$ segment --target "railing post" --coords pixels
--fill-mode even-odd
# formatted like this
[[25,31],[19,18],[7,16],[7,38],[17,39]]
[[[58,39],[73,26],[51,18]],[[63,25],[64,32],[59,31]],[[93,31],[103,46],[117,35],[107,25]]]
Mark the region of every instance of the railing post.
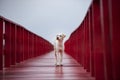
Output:
[[15,65],[16,61],[16,53],[15,49],[16,45],[15,47],[16,43],[16,39],[15,28],[16,27],[15,24],[11,24],[11,65]]
[[94,0],[93,3],[93,22],[94,20],[93,27],[93,47],[94,59],[94,63],[95,69],[94,67],[95,71],[95,74],[96,80],[105,80],[105,76],[104,67],[105,63],[104,62],[104,57],[103,42],[102,30],[101,23],[101,19],[100,4],[100,0]]
[[92,3],[90,9],[89,7],[90,13],[90,19],[89,32],[89,37],[90,41],[89,39],[90,47],[90,71],[92,76],[95,76],[94,63],[94,59],[93,46],[93,5],[92,4],[94,3]]
[[3,68],[3,20],[0,16],[0,70],[4,69]]
[[20,56],[21,52],[21,46],[20,39],[21,41],[20,37],[20,33],[21,29],[20,31],[20,26],[17,26],[16,29],[16,41],[17,39],[16,44],[16,51],[17,49],[16,53],[17,51],[16,56],[16,62],[18,63],[22,62],[20,61],[21,59],[21,54]]
[[109,1],[111,0],[101,0],[100,4],[101,3],[100,7],[101,5],[101,17],[102,21],[101,19],[102,31],[103,40],[104,46],[103,44],[104,48],[104,58],[105,62],[104,66],[105,74],[105,80],[113,80],[113,74],[112,76],[113,72],[112,65],[115,63],[112,63],[112,50],[111,52],[112,48],[111,42],[110,27],[110,23],[111,25],[110,20],[110,14],[111,14],[110,10],[111,8],[109,6]]
[[113,76],[114,80],[120,80],[120,0],[109,0],[109,8],[110,12],[109,10],[110,14],[110,31],[112,46],[112,58],[113,66],[112,64],[113,70]]
[[4,67],[7,68],[5,67],[10,67],[11,63],[11,23],[7,21],[5,21],[5,46],[4,59],[5,62]]

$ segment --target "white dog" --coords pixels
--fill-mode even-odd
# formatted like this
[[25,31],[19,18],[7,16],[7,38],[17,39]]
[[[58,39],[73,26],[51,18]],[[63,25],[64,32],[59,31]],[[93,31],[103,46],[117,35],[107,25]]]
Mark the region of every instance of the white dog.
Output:
[[58,65],[62,65],[62,61],[63,57],[64,47],[63,40],[66,36],[63,34],[59,34],[61,35],[57,35],[56,38],[54,46],[55,55],[56,63],[54,64]]

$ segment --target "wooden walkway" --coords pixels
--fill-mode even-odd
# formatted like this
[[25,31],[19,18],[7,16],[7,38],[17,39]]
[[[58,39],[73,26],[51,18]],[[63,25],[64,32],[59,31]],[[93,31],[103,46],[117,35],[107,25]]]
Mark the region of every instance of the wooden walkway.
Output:
[[55,66],[54,63],[55,65],[54,57],[54,53],[52,52],[32,59],[30,59],[26,61],[16,65],[17,66],[10,66],[12,67],[4,70],[5,71],[0,71],[0,80],[95,80],[94,78],[90,76],[90,74],[85,71],[83,67],[79,64],[72,58],[66,54],[64,54],[64,57],[63,66]]

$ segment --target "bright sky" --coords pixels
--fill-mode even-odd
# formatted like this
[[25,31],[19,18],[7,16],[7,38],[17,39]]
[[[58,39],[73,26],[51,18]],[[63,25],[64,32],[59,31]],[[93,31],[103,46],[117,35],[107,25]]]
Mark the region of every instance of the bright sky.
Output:
[[67,35],[66,39],[68,39],[70,35],[80,24],[84,18],[85,15],[90,4],[92,0],[0,0],[0,15],[9,19],[21,25],[22,25],[29,30],[39,35],[52,43],[53,43],[54,40],[56,35],[59,33],[63,33]]

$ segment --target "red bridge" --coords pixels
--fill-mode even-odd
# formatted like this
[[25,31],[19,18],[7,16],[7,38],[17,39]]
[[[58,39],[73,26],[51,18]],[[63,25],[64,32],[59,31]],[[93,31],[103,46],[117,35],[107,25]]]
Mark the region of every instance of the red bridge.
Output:
[[64,57],[63,66],[58,66],[60,67],[54,65],[54,58],[53,45],[49,42],[36,34],[26,29],[22,26],[7,19],[1,16],[0,17],[0,80],[53,80],[120,80],[120,27],[120,0],[93,0],[83,21],[80,25],[76,30],[72,32],[70,37],[65,43],[65,52]]

